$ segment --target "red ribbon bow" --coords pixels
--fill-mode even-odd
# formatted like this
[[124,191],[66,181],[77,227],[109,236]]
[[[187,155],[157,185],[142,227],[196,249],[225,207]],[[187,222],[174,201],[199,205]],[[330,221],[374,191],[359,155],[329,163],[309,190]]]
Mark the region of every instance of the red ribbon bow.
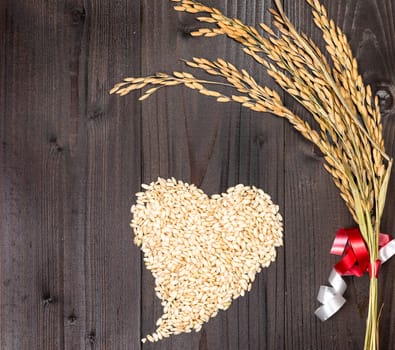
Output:
[[[337,231],[335,239],[331,249],[330,253],[336,255],[341,256],[343,255],[342,259],[334,266],[335,270],[341,275],[353,275],[358,277],[362,276],[367,271],[371,277],[374,270],[374,277],[377,278],[381,262],[378,258],[373,265],[370,263],[369,252],[364,241],[359,228],[352,228],[346,229],[342,228]],[[379,239],[379,247],[381,248],[391,241],[391,236],[387,234],[380,234]]]

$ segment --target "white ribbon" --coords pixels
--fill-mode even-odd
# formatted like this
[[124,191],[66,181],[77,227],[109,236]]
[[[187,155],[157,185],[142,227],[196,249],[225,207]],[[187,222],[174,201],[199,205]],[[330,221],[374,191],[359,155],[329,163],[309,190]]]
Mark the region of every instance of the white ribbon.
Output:
[[[347,285],[341,275],[333,268],[328,279],[329,283],[332,287],[321,285],[319,291],[317,299],[322,305],[315,310],[315,314],[321,321],[325,321],[336,313],[345,304],[346,300],[343,295],[347,287]],[[381,264],[385,263],[389,259],[395,254],[395,239],[393,239],[383,247],[379,250],[378,255]]]
[[379,250],[378,255],[378,256],[381,261],[381,263],[384,263],[389,259],[395,254],[395,239],[394,239],[389,242],[383,247]]
[[317,300],[323,305],[315,310],[315,314],[321,321],[325,321],[333,315],[344,305],[346,301],[343,295],[347,287],[346,283],[339,273],[333,268],[328,279],[329,283],[332,287],[321,285],[318,293]]

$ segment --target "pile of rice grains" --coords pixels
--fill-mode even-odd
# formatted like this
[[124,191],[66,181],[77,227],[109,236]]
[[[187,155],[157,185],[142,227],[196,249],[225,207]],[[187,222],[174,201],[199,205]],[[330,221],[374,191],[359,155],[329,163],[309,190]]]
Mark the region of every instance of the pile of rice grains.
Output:
[[195,186],[172,179],[159,179],[155,182],[142,186],[145,191],[137,193],[137,202],[132,207],[133,218],[131,225],[135,234],[135,242],[144,253],[144,262],[155,278],[155,292],[162,301],[163,315],[158,319],[156,332],[141,340],[154,342],[171,335],[201,329],[202,324],[218,314],[218,310],[226,310],[235,299],[249,291],[257,273],[276,259],[275,247],[282,246],[283,225],[278,206],[273,204],[269,196],[259,189],[240,184],[228,189],[226,193],[209,196]]

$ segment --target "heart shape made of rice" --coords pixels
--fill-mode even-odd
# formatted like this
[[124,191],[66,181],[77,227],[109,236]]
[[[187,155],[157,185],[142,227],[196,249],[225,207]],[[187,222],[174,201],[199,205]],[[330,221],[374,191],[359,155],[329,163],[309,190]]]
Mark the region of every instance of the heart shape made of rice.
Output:
[[217,314],[218,310],[226,310],[235,299],[249,291],[257,273],[276,259],[275,247],[282,246],[283,225],[278,206],[272,203],[270,196],[255,187],[240,185],[227,189],[226,193],[209,196],[195,186],[172,179],[166,180],[159,177],[156,182],[142,186],[145,191],[137,193],[137,202],[132,207],[133,218],[131,223],[135,236],[134,241],[143,251],[145,265],[154,275],[156,295],[162,300],[163,314],[158,320],[156,332],[141,341],[156,341],[170,335],[194,330],[199,331],[204,323]]

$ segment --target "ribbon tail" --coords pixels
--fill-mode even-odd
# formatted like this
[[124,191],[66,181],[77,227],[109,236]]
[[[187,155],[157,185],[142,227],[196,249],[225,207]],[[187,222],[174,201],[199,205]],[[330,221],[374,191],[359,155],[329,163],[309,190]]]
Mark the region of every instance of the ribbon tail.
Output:
[[378,256],[381,261],[381,263],[384,263],[394,255],[395,255],[395,239],[393,239],[379,250]]
[[325,321],[339,311],[346,301],[343,295],[347,287],[346,283],[339,273],[333,268],[329,276],[328,281],[331,287],[322,285],[320,288],[317,299],[322,305],[315,310],[315,314],[321,321]]

